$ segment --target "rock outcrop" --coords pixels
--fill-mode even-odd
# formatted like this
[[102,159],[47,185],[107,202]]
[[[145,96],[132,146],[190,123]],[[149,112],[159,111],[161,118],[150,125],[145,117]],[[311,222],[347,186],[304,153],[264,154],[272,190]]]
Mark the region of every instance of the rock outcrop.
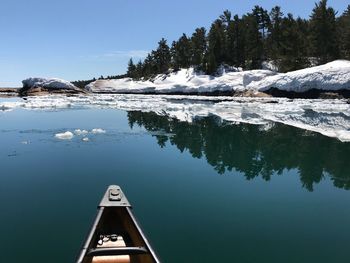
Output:
[[52,93],[74,94],[81,93],[85,93],[85,91],[76,87],[76,86],[69,82],[61,79],[55,78],[29,78],[22,81],[23,87],[19,91],[20,96],[41,95]]

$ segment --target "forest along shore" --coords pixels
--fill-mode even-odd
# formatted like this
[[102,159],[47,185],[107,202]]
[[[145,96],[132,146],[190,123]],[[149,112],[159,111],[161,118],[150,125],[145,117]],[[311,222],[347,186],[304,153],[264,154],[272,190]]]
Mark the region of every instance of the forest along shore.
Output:
[[314,99],[318,98],[325,99],[333,99],[350,98],[350,61],[346,60],[337,60],[332,62],[322,65],[284,73],[280,73],[267,69],[242,71],[242,69],[228,66],[222,66],[215,75],[209,75],[191,68],[181,69],[164,74],[159,74],[150,79],[132,80],[134,79],[126,77],[118,79],[100,79],[89,83],[85,86],[75,86],[76,82],[71,82],[56,78],[29,78],[22,81],[23,87],[19,89],[0,89],[0,92],[5,96],[32,96],[54,94],[74,95],[79,94],[140,94],[183,95],[222,96],[253,97],[274,97],[303,98]]

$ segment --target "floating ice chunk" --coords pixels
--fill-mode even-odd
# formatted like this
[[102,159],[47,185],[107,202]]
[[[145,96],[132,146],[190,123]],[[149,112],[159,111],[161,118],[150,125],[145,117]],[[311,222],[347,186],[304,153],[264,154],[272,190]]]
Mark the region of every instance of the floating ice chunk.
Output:
[[88,134],[88,131],[86,130],[77,129],[73,131],[75,132],[74,133],[79,136],[80,135],[84,135]]
[[69,140],[73,138],[74,136],[72,132],[68,131],[67,131],[63,133],[59,133],[55,134],[55,137],[58,139],[65,140]]
[[84,137],[83,139],[82,137],[82,141],[87,142],[89,141],[89,138],[88,137]]
[[95,134],[99,134],[106,133],[106,131],[100,128],[95,128],[91,130],[91,133]]

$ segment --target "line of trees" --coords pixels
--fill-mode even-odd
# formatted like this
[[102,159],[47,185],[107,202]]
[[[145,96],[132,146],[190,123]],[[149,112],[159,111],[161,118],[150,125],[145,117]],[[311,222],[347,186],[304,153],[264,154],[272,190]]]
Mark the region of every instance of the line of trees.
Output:
[[323,64],[336,59],[350,59],[350,5],[338,18],[335,10],[327,5],[327,0],[322,0],[315,4],[309,19],[295,18],[289,12],[286,16],[278,5],[269,11],[260,6],[255,6],[252,11],[240,17],[227,10],[211,24],[209,32],[203,27],[197,28],[191,36],[183,35],[169,46],[166,39],[162,38],[158,43],[157,49],[151,51],[145,59],[136,63],[131,58],[128,64],[127,75],[134,79],[149,78],[157,74],[168,73],[170,69],[175,71],[181,68],[187,68],[191,66],[208,74],[214,74],[220,65],[226,65],[238,67],[245,69],[261,69],[263,61],[272,61],[283,72],[300,69],[313,65]]

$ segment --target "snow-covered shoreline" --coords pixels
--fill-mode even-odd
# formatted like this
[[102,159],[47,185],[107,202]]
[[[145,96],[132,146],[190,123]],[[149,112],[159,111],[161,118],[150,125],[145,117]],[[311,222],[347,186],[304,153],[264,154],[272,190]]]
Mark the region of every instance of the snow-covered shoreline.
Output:
[[[253,70],[243,71],[239,69],[232,68],[226,72],[224,68],[215,76],[207,75],[203,73],[197,72],[192,68],[181,70],[167,74],[161,74],[156,76],[150,80],[132,80],[131,78],[113,79],[105,79],[97,80],[85,86],[85,89],[79,89],[71,83],[67,81],[55,78],[29,78],[23,81],[23,86],[22,93],[25,95],[32,95],[52,93],[83,93],[136,94],[158,94],[211,95],[248,96],[252,97],[267,96],[284,96],[288,97],[288,93],[301,94],[305,94],[304,98],[310,98],[310,91],[325,92],[331,92],[345,94],[345,97],[350,97],[350,61],[342,60],[338,60],[323,65],[286,73],[278,73],[274,71],[266,70]],[[270,90],[276,90],[280,91],[280,95],[272,94]]]
[[165,75],[157,75],[153,80],[137,81],[127,78],[112,80],[98,80],[91,83],[86,86],[86,90],[93,93],[121,93],[144,94],[150,93],[155,94],[203,94],[218,93],[231,94],[247,92],[252,95],[268,91],[273,88],[287,92],[303,93],[312,90],[331,91],[350,90],[350,61],[342,60],[338,60],[323,65],[286,73],[279,73],[268,70],[258,70],[227,72],[223,71],[222,73],[216,76],[211,76],[200,73],[196,73],[193,68],[184,69]]

